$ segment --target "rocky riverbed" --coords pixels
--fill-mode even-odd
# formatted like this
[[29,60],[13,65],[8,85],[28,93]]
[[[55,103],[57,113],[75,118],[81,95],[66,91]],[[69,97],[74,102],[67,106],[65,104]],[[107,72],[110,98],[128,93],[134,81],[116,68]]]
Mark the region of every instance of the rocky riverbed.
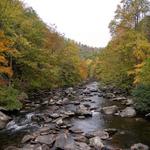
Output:
[[10,117],[4,116],[7,120],[3,123],[7,124],[5,128],[0,130],[0,145],[2,150],[54,150],[58,149],[71,150],[97,150],[104,149],[108,150],[115,149],[139,149],[148,150],[148,146],[150,146],[150,122],[138,116],[133,103],[132,99],[128,98],[123,95],[122,91],[116,90],[108,90],[104,88],[98,88],[100,87],[97,82],[93,82],[83,86],[72,88],[62,89],[58,90],[41,92],[33,94],[30,100],[26,100],[24,108],[18,115],[11,116],[12,119],[10,121]]

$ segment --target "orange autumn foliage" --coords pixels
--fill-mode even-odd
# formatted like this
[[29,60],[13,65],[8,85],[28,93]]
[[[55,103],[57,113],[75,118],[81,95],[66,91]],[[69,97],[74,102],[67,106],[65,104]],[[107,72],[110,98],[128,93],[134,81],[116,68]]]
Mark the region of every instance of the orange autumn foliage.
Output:
[[[13,73],[12,67],[9,63],[10,61],[8,57],[8,54],[12,54],[13,53],[13,49],[11,48],[12,44],[12,42],[6,38],[3,32],[1,30],[0,35],[0,73],[1,75],[4,74],[8,76],[9,78],[12,77]],[[3,81],[3,79],[0,80]]]

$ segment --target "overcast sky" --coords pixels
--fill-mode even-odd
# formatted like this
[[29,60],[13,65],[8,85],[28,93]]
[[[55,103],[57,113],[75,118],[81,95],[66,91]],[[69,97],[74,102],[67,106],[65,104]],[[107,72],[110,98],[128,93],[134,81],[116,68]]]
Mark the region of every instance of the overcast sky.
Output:
[[32,6],[33,8],[37,13],[43,20],[45,22],[48,24],[56,24],[57,28],[57,29],[60,33],[64,33],[66,37],[70,38],[78,42],[89,45],[89,46],[98,47],[102,47],[106,46],[106,45],[110,39],[110,35],[108,27],[109,22],[113,19],[114,13],[116,9],[117,4],[119,4],[120,0],[23,0],[28,6]]

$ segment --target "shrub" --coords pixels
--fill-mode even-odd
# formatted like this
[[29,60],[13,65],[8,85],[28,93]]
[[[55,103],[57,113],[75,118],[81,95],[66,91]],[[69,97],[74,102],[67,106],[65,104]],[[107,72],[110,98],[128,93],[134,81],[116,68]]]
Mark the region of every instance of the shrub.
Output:
[[17,99],[19,95],[19,91],[11,87],[0,87],[0,106],[3,107],[8,110],[17,110],[21,108],[22,106],[21,102]]
[[150,112],[150,85],[141,85],[139,86],[133,90],[133,94],[135,101],[135,105],[137,110],[142,113]]

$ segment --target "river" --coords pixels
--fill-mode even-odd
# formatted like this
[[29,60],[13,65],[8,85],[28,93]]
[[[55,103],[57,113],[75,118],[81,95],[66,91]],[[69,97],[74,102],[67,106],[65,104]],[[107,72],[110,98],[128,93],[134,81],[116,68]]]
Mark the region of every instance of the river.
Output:
[[[99,109],[105,106],[115,105],[119,105],[118,102],[109,102],[111,101],[102,97],[103,92],[99,90],[99,86],[98,82],[91,82],[74,90],[75,95],[73,99],[77,101],[80,100],[80,104],[90,107],[90,109],[92,113],[92,117],[78,118],[80,117],[73,117],[69,119],[69,122],[73,127],[81,129],[84,133],[88,133],[92,131],[101,130],[110,128],[117,129],[117,133],[115,133],[112,137],[107,140],[104,140],[104,144],[114,147],[125,149],[131,148],[130,147],[130,146],[136,143],[142,143],[147,145],[150,146],[150,122],[144,119],[139,117],[129,118],[123,118],[119,116],[107,115],[103,114]],[[34,122],[33,123],[32,116],[42,114],[46,112],[51,112],[49,113],[55,112],[60,113],[60,109],[66,111],[72,111],[72,112],[76,110],[77,104],[73,103],[67,103],[67,104],[63,106],[57,105],[56,109],[53,108],[56,106],[47,106],[47,105],[39,107],[39,108],[33,111],[28,112],[24,112],[16,116],[13,116],[14,119],[10,122],[9,122],[5,130],[0,131],[0,142],[1,148],[2,150],[11,145],[20,146],[21,146],[21,140],[23,137],[25,135],[35,131],[42,127],[46,123]],[[92,93],[85,95],[87,94],[83,94],[87,88]],[[57,93],[57,97],[58,96],[62,95]],[[48,110],[51,109],[51,111]],[[80,99],[85,99],[83,100]]]

